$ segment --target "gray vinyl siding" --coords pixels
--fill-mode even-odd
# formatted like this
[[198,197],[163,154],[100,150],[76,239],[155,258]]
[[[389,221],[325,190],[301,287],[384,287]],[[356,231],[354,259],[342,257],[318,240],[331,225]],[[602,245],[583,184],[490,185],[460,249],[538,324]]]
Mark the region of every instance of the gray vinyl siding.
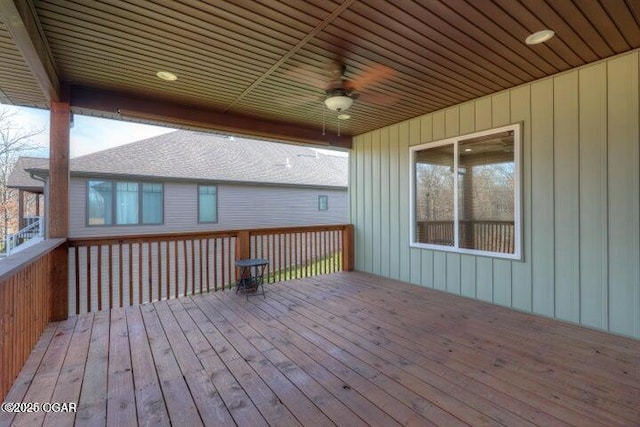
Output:
[[[356,269],[530,312],[553,317],[640,339],[640,204],[639,55],[637,51],[407,121],[355,137],[353,153],[350,157],[351,219],[355,226]],[[409,247],[409,146],[518,122],[523,124],[522,170],[523,224],[523,261],[516,261]]]
[[[197,214],[198,192],[196,183],[178,183],[164,182],[164,225],[157,225],[86,227],[86,178],[73,177],[70,184],[70,237],[94,237],[120,235],[150,234],[214,230],[225,230],[253,228],[299,226],[306,225],[342,224],[349,222],[347,189],[320,189],[270,186],[218,184],[218,222],[199,224]],[[318,195],[328,195],[328,210],[318,211]]]

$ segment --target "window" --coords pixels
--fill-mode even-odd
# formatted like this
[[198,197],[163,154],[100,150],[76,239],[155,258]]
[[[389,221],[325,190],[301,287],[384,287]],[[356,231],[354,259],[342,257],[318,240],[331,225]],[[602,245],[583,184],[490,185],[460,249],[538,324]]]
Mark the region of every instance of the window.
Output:
[[217,222],[217,185],[198,185],[198,222],[203,223],[213,223]]
[[520,190],[520,125],[514,125],[422,145],[411,148],[412,169],[411,210],[411,246],[520,259],[521,255]]
[[163,224],[163,185],[159,183],[142,183],[142,224]]
[[319,195],[318,198],[318,210],[323,211],[329,210],[328,209],[328,196],[326,195]]
[[87,222],[88,226],[155,224],[163,224],[163,183],[143,183],[123,181],[91,180],[88,182],[87,203]]
[[113,200],[113,189],[112,182],[108,181],[88,181],[88,219],[87,223],[89,226],[98,225],[112,225]]
[[134,224],[138,224],[138,184],[134,182],[116,182],[116,224],[121,225]]

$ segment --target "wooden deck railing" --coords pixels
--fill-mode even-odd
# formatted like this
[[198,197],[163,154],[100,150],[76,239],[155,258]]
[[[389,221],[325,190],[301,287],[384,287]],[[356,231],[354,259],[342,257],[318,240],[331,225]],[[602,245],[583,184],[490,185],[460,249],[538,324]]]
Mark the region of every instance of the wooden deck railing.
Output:
[[55,313],[59,311],[57,306],[58,277],[55,272],[56,260],[66,255],[65,239],[51,239],[6,258],[0,264],[0,397],[4,397],[29,356],[44,329],[50,320],[58,320]]
[[228,289],[235,285],[237,272],[235,266],[235,259],[256,258],[268,258],[267,281],[271,282],[353,269],[352,225],[329,225],[286,228],[278,228],[155,235],[119,236],[96,239],[69,238],[69,313],[81,313],[131,305],[195,294]]
[[[491,252],[509,253],[513,253],[515,248],[514,235],[514,221],[502,221],[482,220],[474,221],[464,220],[460,222],[459,239],[461,247]],[[417,224],[417,235],[416,237],[418,242],[450,246],[454,246],[454,225],[453,221],[419,221]]]

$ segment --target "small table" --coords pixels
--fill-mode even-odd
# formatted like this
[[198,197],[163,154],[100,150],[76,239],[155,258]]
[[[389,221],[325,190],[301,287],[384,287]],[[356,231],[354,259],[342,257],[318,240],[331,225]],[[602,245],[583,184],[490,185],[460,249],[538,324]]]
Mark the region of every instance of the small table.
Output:
[[245,293],[247,300],[250,295],[258,295],[257,291],[258,287],[262,287],[262,294],[265,299],[266,297],[263,284],[264,282],[264,272],[270,261],[266,259],[244,259],[240,260],[237,260],[235,264],[240,270],[240,275],[238,280],[237,280],[236,293],[241,290]]

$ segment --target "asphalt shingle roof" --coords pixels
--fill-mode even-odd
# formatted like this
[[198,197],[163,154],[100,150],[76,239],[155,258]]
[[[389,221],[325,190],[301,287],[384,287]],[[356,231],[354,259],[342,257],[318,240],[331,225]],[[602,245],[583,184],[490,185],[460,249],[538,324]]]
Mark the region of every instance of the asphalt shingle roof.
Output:
[[32,178],[30,174],[27,170],[30,169],[39,169],[48,168],[48,159],[36,157],[20,157],[16,162],[7,181],[7,186],[10,188],[18,188],[35,191],[43,191],[44,186],[43,182]]
[[[180,130],[71,159],[70,166],[72,175],[88,174],[93,175],[130,176],[156,178],[300,185],[311,186],[348,187],[348,157],[323,154],[309,147],[241,138],[233,138],[194,131]],[[34,166],[34,169],[48,169],[47,165]]]

